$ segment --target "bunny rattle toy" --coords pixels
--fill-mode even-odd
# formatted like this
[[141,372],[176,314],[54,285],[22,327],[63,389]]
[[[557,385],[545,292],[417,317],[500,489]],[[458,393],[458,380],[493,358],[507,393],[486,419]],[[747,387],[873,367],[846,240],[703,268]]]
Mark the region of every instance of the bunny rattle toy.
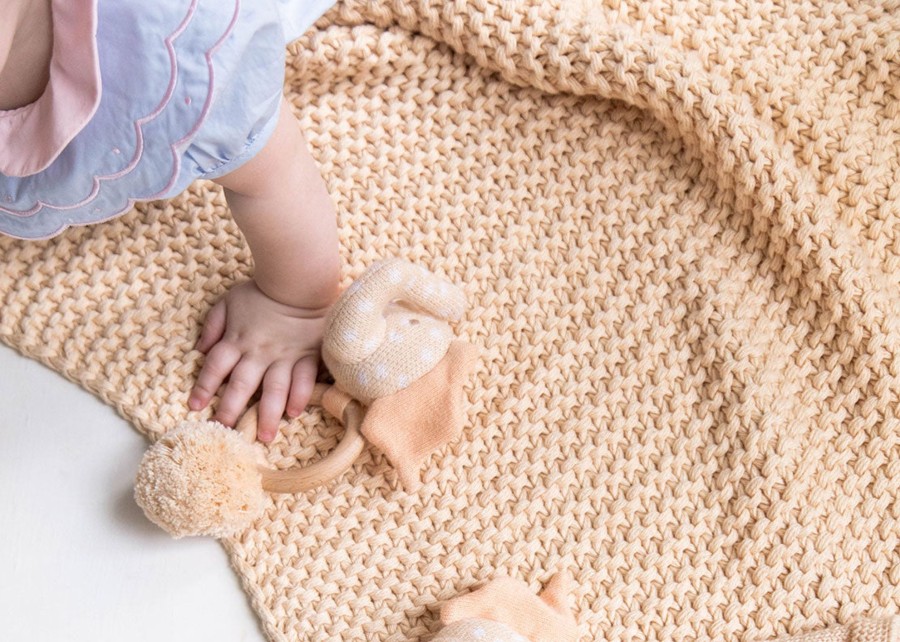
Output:
[[415,491],[419,484],[418,470],[427,455],[459,434],[463,420],[463,386],[477,359],[475,347],[455,339],[447,321],[460,319],[466,305],[462,292],[424,269],[395,258],[374,264],[342,294],[329,313],[322,349],[323,358],[335,380],[335,385],[316,384],[311,401],[342,421],[345,431],[340,443],[327,457],[305,468],[274,470],[266,464],[263,448],[255,442],[257,409],[253,405],[232,430],[213,421],[186,422],[165,434],[145,453],[135,483],[135,498],[149,519],[174,536],[197,535],[226,536],[241,531],[262,512],[267,492],[296,493],[330,482],[350,468],[368,442],[383,452],[397,471],[404,488]]

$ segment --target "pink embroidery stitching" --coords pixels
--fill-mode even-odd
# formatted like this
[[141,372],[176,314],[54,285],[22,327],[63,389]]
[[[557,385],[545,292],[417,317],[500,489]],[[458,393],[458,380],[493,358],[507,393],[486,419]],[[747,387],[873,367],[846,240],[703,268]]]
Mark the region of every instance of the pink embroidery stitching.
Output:
[[202,111],[193,129],[180,139],[170,146],[174,161],[175,169],[167,186],[150,198],[159,197],[171,189],[180,173],[182,153],[175,152],[185,141],[189,141],[197,132],[205,120],[212,103],[215,81],[215,75],[212,57],[221,47],[224,42],[232,32],[237,22],[240,10],[240,0],[235,0],[235,9],[231,21],[220,39],[205,53],[209,74],[209,87]]

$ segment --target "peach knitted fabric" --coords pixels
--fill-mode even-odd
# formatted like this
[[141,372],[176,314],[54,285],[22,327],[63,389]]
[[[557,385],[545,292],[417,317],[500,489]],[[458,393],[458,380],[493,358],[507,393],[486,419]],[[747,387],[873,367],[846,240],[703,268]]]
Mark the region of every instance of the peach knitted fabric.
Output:
[[[421,640],[440,631],[440,606],[500,575],[519,578],[538,594],[548,568],[570,568],[575,586],[571,597],[583,640],[618,642],[752,642],[900,611],[900,327],[900,5],[895,1],[707,0],[351,0],[338,6],[291,50],[286,88],[337,206],[346,284],[379,259],[398,255],[465,289],[468,304],[456,334],[484,351],[468,387],[463,433],[423,463],[420,489],[407,494],[385,456],[373,447],[339,483],[303,495],[271,496],[262,517],[244,533],[223,542],[270,640]],[[200,183],[174,202],[144,205],[118,220],[31,244],[0,238],[0,338],[100,395],[150,437],[213,410],[190,414],[185,403],[203,356],[190,350],[205,313],[224,289],[250,272],[250,255],[216,188]],[[286,425],[267,455],[277,468],[309,462],[334,447],[342,429],[316,412]]]
[[780,642],[898,642],[900,638],[900,617],[895,616],[878,619],[871,618],[854,621],[849,624],[829,627],[825,629],[806,632],[783,640]]
[[362,435],[390,459],[405,490],[414,491],[420,487],[420,469],[423,461],[438,448],[458,437],[464,426],[466,415],[463,396],[464,387],[477,362],[478,352],[474,346],[460,341],[452,341],[444,358],[425,375],[404,389],[389,396],[377,399],[368,408],[361,427]]
[[843,626],[835,626],[819,631],[812,631],[793,637],[790,642],[898,642],[900,638],[900,617],[894,615],[893,617],[860,619]]

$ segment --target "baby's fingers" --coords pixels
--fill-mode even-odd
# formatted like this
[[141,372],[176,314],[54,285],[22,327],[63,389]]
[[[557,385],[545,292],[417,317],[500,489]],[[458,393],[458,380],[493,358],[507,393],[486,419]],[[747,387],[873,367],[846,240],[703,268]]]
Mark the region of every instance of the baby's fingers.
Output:
[[205,407],[239,360],[241,356],[240,350],[233,346],[220,342],[215,345],[206,356],[205,361],[189,399],[189,407],[193,410],[198,410]]
[[261,441],[267,443],[274,439],[281,419],[284,413],[291,384],[291,363],[283,361],[278,361],[271,365],[267,371],[263,380],[263,389],[259,404],[257,438]]
[[313,356],[308,356],[297,361],[293,368],[291,386],[287,407],[287,414],[291,417],[297,417],[306,407],[312,394],[318,367],[317,358]]
[[195,347],[200,352],[206,352],[222,338],[226,327],[226,308],[224,300],[221,300],[210,309],[207,315],[201,334]]
[[234,367],[222,397],[216,416],[216,420],[228,426],[233,426],[246,407],[250,398],[258,388],[266,369],[266,364],[244,358]]

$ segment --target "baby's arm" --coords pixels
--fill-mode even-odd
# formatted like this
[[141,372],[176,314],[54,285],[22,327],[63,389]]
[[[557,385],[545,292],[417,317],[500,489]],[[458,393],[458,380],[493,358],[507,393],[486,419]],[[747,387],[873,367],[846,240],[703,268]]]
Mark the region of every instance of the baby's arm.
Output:
[[335,211],[325,185],[308,150],[296,119],[285,101],[276,130],[264,149],[253,159],[234,172],[217,180],[224,188],[229,206],[251,249],[255,266],[252,280],[234,286],[210,311],[197,346],[207,357],[189,401],[192,410],[204,408],[226,377],[230,376],[215,417],[226,426],[234,424],[261,383],[258,434],[261,441],[270,441],[285,410],[294,417],[301,412],[309,400],[316,375],[325,316],[337,297],[340,272]]

